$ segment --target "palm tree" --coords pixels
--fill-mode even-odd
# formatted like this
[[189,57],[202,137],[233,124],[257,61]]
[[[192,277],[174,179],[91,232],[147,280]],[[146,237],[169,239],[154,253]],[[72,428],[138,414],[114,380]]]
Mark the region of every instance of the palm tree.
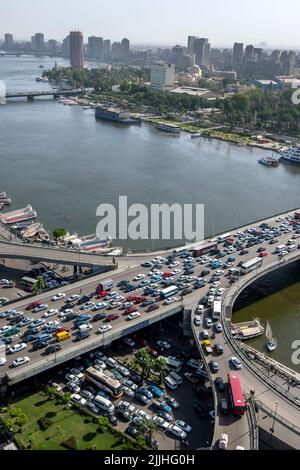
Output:
[[161,384],[166,375],[168,371],[168,368],[166,359],[162,357],[159,357],[155,362],[154,367],[156,371],[160,373],[160,382]]
[[33,287],[33,293],[37,295],[43,293],[43,292],[47,287],[45,280],[42,276],[41,276],[37,278],[37,282],[36,283]]
[[149,354],[146,349],[142,349],[137,353],[137,357],[140,361],[142,366],[143,372],[144,374],[146,369],[147,370],[149,355]]
[[147,379],[149,377],[151,368],[154,367],[155,363],[154,359],[147,353],[147,356],[145,358],[145,363],[144,361],[146,372]]

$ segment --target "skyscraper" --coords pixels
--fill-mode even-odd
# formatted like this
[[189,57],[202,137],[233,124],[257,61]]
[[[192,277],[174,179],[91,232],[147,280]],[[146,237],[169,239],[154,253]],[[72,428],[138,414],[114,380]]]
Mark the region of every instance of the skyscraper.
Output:
[[88,38],[88,42],[87,51],[89,57],[99,60],[103,60],[103,38],[101,37],[92,36]]
[[31,38],[32,42],[32,45],[35,52],[40,52],[44,51],[45,47],[44,33],[37,33]]
[[127,38],[123,38],[121,42],[121,57],[123,61],[127,62],[129,58],[130,46],[130,42]]
[[6,33],[4,39],[5,39],[4,42],[4,49],[9,50],[13,49],[13,35],[9,33]]
[[233,49],[232,60],[232,66],[233,70],[238,69],[240,69],[243,64],[243,43],[234,43]]
[[209,43],[207,38],[195,38],[194,41],[194,46],[195,64],[201,67],[207,67],[209,66],[210,58],[210,43]]
[[70,34],[70,53],[71,67],[76,70],[81,70],[79,69],[83,68],[84,63],[83,42],[83,36],[82,32],[78,31],[71,31]]
[[68,60],[70,57],[70,35],[69,35],[63,39],[62,47],[62,51],[63,57],[67,58]]
[[187,53],[187,54],[192,56],[194,53],[194,46],[195,36],[188,36]]
[[109,39],[105,39],[103,43],[103,51],[104,59],[105,61],[109,61],[111,54],[111,41]]
[[245,49],[245,59],[248,60],[253,60],[254,58],[254,46],[252,45],[247,45]]

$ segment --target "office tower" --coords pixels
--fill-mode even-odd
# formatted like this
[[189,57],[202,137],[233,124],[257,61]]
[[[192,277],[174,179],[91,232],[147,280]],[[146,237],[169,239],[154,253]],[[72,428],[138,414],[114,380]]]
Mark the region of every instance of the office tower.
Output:
[[70,35],[69,35],[63,39],[62,48],[62,53],[63,57],[69,59],[70,57]]
[[103,60],[103,38],[101,37],[92,36],[88,38],[88,40],[87,53],[89,57],[99,60]]
[[45,47],[44,33],[37,33],[30,39],[32,40],[32,44],[34,51],[39,52],[40,52],[44,51]]
[[209,43],[207,38],[195,38],[194,41],[194,46],[195,64],[199,66],[200,67],[208,67],[210,62],[210,43]]
[[127,62],[129,58],[130,48],[130,42],[127,38],[123,38],[121,42],[121,51],[120,49],[121,54],[121,58],[123,61]]
[[59,47],[58,46],[58,42],[56,40],[52,39],[48,40],[48,51],[52,54],[56,54],[54,53],[58,52]]
[[156,63],[151,66],[151,81],[150,88],[155,90],[164,91],[170,90],[174,87],[175,75],[175,65],[173,64],[161,62],[162,63]]
[[233,49],[232,60],[232,68],[235,69],[239,69],[242,67],[243,63],[243,43],[234,43]]
[[263,50],[262,48],[254,48],[254,59],[257,63],[258,62],[262,60]]
[[71,31],[70,34],[70,54],[71,66],[74,70],[78,70],[82,68],[83,68],[84,62],[83,55],[84,57],[83,48],[83,36],[82,32],[78,31]]
[[195,36],[188,36],[187,53],[189,55],[194,55],[194,46]]
[[254,46],[252,45],[247,45],[245,49],[245,59],[251,61],[254,59]]
[[13,39],[13,35],[9,33],[6,33],[4,39],[4,49],[8,50],[12,50],[14,45]]
[[111,41],[109,39],[105,39],[103,43],[103,51],[104,59],[105,61],[109,61],[111,54]]

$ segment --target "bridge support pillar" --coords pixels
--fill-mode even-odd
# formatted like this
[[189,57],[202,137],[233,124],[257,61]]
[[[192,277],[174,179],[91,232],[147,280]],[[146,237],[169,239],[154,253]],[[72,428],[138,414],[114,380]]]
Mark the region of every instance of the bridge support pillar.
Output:
[[73,275],[75,276],[77,274],[78,270],[78,266],[74,265],[73,270]]
[[34,102],[34,96],[27,96],[27,100],[31,102]]

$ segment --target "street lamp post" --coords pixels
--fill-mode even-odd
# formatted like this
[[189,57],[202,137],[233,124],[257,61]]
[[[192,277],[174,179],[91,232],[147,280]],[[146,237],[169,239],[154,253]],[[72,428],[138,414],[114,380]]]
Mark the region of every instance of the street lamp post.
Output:
[[278,401],[276,401],[274,402],[275,406],[275,410],[273,420],[272,427],[270,429],[271,437],[270,441],[272,438],[274,433],[275,427],[275,421],[276,421],[278,405]]

